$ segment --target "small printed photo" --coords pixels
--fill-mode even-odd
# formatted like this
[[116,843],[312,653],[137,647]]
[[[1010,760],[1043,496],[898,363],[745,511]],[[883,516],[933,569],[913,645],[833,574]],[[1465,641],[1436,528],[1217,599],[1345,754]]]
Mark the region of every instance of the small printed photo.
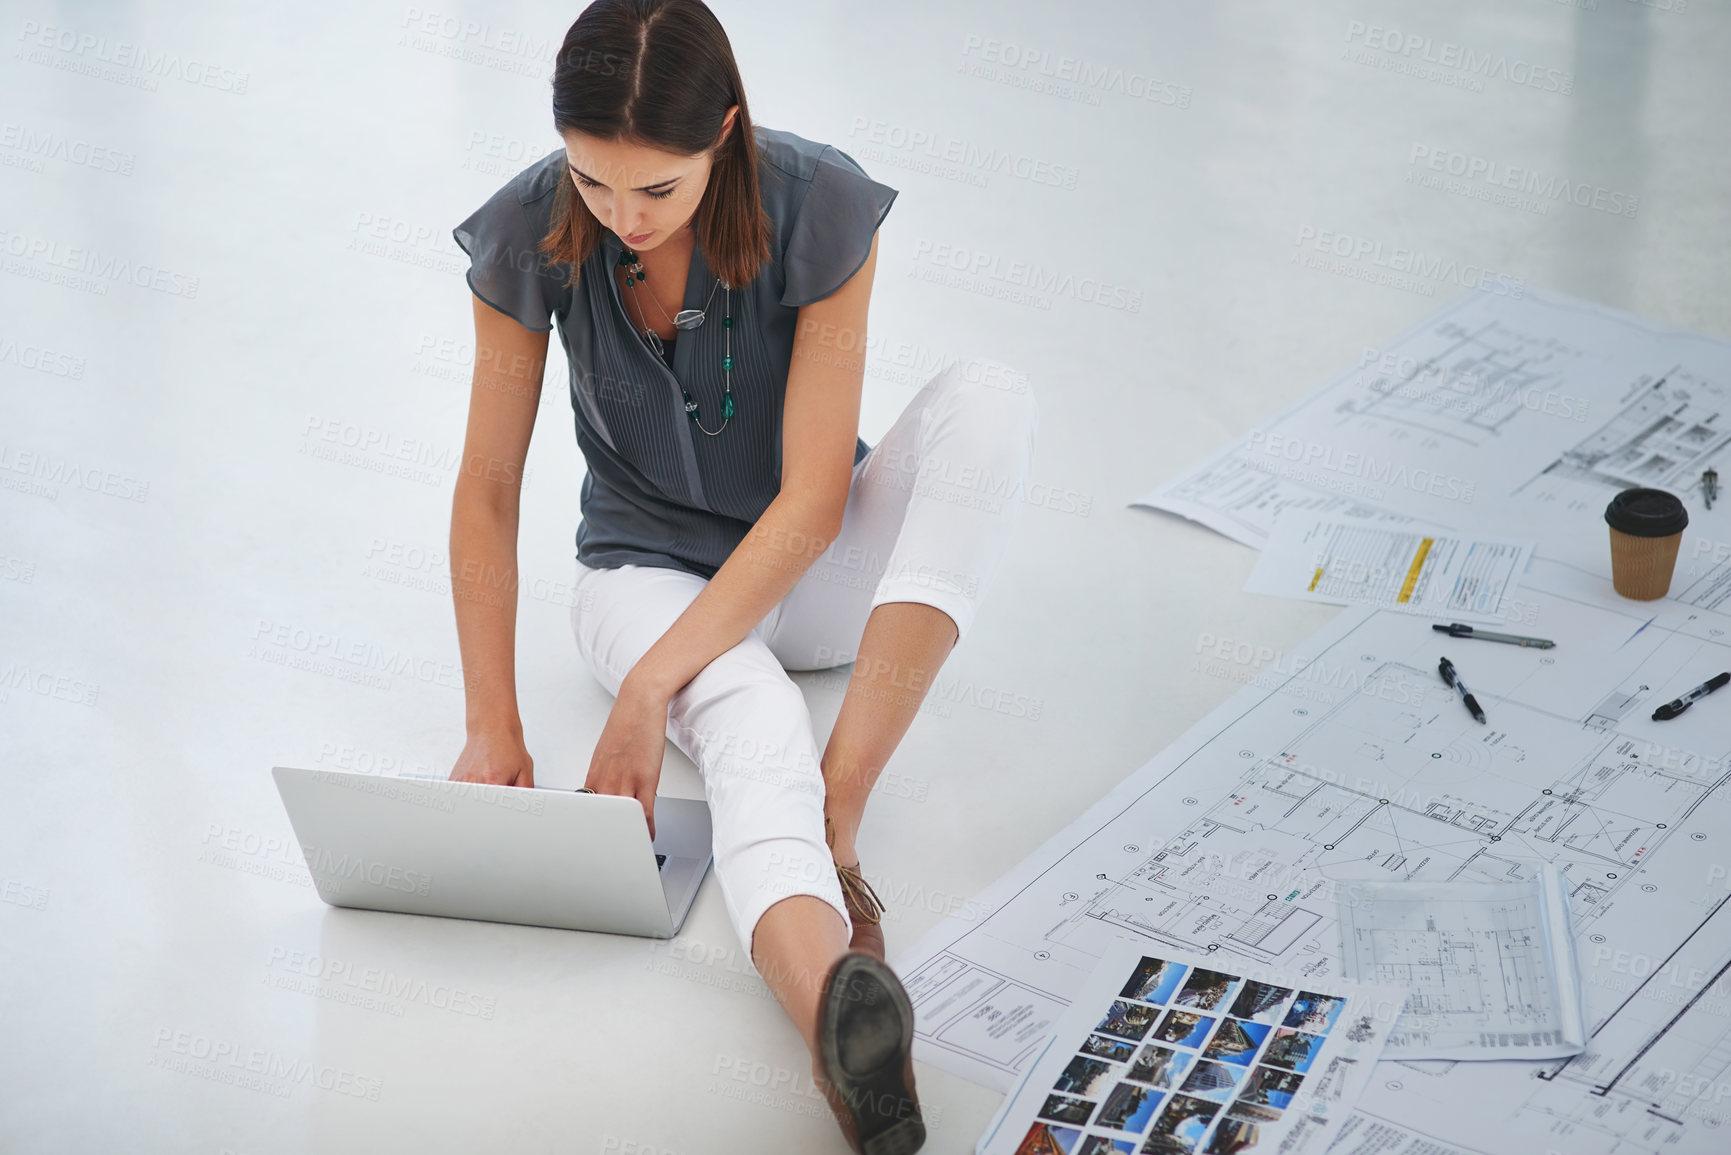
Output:
[[1048,1096],[1043,1106],[1037,1113],[1038,1118],[1051,1120],[1058,1123],[1077,1124],[1085,1124],[1095,1106],[1095,1102],[1058,1094],[1053,1094]]
[[1205,1155],[1238,1155],[1243,1152],[1255,1151],[1262,1142],[1264,1126],[1261,1122],[1243,1116],[1228,1114],[1217,1126],[1205,1149]]
[[1274,1036],[1262,1058],[1263,1062],[1288,1068],[1301,1073],[1307,1072],[1317,1056],[1325,1041],[1322,1037],[1305,1033],[1283,1026],[1275,1032]]
[[1178,1136],[1170,1136],[1151,1133],[1140,1150],[1145,1155],[1191,1155],[1195,1148],[1195,1143]]
[[1194,1059],[1193,1055],[1148,1043],[1133,1062],[1126,1077],[1166,1089],[1176,1088],[1178,1079]]
[[1230,1009],[1232,1015],[1245,1020],[1274,1026],[1280,1023],[1280,1012],[1284,1003],[1293,993],[1292,988],[1281,987],[1256,981],[1247,981]]
[[1154,1041],[1170,1043],[1191,1048],[1199,1048],[1217,1020],[1210,1017],[1183,1011],[1168,1011],[1153,1034]]
[[1081,1144],[1073,1155],[1136,1155],[1136,1140],[1110,1137],[1101,1135],[1089,1135],[1084,1137]]
[[1269,1026],[1228,1017],[1223,1019],[1218,1029],[1204,1051],[1206,1057],[1243,1066],[1249,1066],[1254,1060],[1256,1053],[1273,1029]]
[[1193,968],[1187,981],[1172,1000],[1173,1005],[1209,1010],[1221,1007],[1240,980],[1236,977],[1225,973]]
[[1075,1155],[1075,1149],[1081,1135],[1080,1130],[1036,1122],[1015,1150],[1014,1155]]
[[1345,999],[1307,992],[1300,991],[1284,1019],[1283,1025],[1316,1034],[1327,1034],[1339,1017],[1345,1005]]
[[1138,1133],[1144,1131],[1163,1097],[1162,1093],[1151,1088],[1131,1083],[1119,1083],[1104,1101],[1094,1126]]
[[1229,1111],[1231,1115],[1255,1122],[1270,1123],[1278,1121],[1282,1116],[1282,1110],[1264,1105],[1248,1103],[1241,1099],[1230,1105]]
[[1160,1012],[1158,1008],[1116,999],[1105,1016],[1094,1030],[1103,1034],[1112,1035],[1139,1042],[1148,1032]]
[[1156,1120],[1142,1151],[1154,1155],[1189,1155],[1195,1148],[1215,1116],[1221,1108],[1219,1104],[1183,1095],[1174,1095]]
[[1281,1110],[1290,1106],[1305,1078],[1294,1072],[1260,1065],[1252,1073],[1239,1103],[1243,1104],[1262,1105]]
[[1053,1091],[1080,1097],[1098,1099],[1117,1077],[1118,1067],[1097,1059],[1077,1055],[1072,1059],[1054,1085]]
[[1187,1094],[1217,1102],[1223,1102],[1235,1094],[1245,1073],[1241,1068],[1204,1060],[1198,1063],[1186,1078],[1181,1089]]
[[1090,1035],[1081,1048],[1082,1053],[1117,1062],[1128,1062],[1134,1053],[1136,1044],[1132,1042],[1113,1039],[1098,1035]]
[[1157,1003],[1168,1003],[1186,971],[1186,966],[1144,956],[1121,992],[1122,997]]

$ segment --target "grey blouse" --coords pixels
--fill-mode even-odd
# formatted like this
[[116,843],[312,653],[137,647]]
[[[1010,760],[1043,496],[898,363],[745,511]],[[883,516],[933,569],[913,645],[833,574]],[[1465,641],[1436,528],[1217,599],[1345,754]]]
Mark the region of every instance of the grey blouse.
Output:
[[[618,237],[605,227],[573,290],[562,285],[569,264],[551,264],[536,246],[549,227],[556,182],[568,179],[561,148],[519,172],[452,232],[471,260],[467,283],[480,299],[537,332],[557,328],[567,355],[577,441],[588,467],[582,486],[576,557],[592,569],[629,564],[673,568],[711,578],[780,490],[783,404],[799,307],[832,294],[864,264],[872,238],[899,191],[872,180],[846,152],[786,132],[756,126],[761,195],[771,222],[771,257],[750,284],[731,293],[734,415],[717,437],[699,433],[684,410],[681,382],[700,406],[705,426],[720,424],[725,290],[715,292],[702,326],[678,332],[670,368],[631,325],[612,273],[622,247]],[[703,308],[717,282],[696,245],[691,262],[682,308]],[[855,463],[870,448],[856,436]]]

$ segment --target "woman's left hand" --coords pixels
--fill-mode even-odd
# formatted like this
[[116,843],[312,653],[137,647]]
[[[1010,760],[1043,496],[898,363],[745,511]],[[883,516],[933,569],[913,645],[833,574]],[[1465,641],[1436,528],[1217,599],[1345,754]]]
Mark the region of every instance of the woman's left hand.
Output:
[[652,841],[655,835],[654,803],[663,757],[669,699],[632,685],[628,679],[621,689],[594,750],[585,785],[597,793],[636,797],[643,806]]

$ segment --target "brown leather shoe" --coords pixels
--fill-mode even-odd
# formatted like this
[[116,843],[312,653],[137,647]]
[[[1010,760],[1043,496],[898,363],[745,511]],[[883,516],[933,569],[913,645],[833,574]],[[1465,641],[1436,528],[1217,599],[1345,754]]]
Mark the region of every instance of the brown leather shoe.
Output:
[[[881,961],[886,959],[885,937],[880,926],[884,907],[874,890],[859,871],[859,862],[852,866],[836,865],[837,874],[853,926],[850,949],[871,954]],[[833,851],[834,837],[832,819],[825,815],[826,840]]]
[[914,1084],[911,1052],[914,1030],[914,1014],[904,988],[886,963],[864,952],[850,952],[838,959],[826,977],[820,1003],[818,1031],[820,1076],[818,1082],[850,1147],[860,1155],[911,1155],[924,1145],[926,1134]]

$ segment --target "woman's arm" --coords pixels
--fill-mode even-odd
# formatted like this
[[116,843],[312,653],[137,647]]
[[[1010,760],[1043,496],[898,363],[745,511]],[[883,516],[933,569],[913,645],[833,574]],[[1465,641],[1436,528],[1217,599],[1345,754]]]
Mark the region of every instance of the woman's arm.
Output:
[[800,308],[787,384],[782,427],[782,482],[779,494],[693,602],[627,674],[595,754],[587,784],[600,792],[637,795],[651,817],[668,701],[712,660],[742,640],[789,591],[834,539],[843,519],[853,470],[864,369],[864,339],[877,250],[875,233],[865,262],[850,280],[828,297]]
[[454,490],[449,548],[452,590],[465,685],[467,742],[450,776],[457,780],[533,786],[533,764],[524,744],[514,680],[514,644],[517,603],[517,542],[522,471],[537,411],[550,334],[532,331],[477,298],[473,299],[476,356],[462,464]]

